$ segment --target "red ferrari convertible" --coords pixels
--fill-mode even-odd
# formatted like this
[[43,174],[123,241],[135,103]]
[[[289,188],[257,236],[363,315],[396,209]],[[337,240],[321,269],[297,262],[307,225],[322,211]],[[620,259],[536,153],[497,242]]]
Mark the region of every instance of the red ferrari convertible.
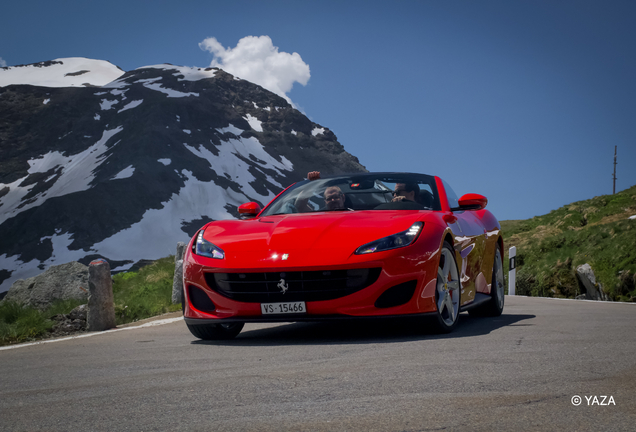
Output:
[[467,194],[458,199],[448,184],[439,177],[420,174],[400,173],[360,173],[299,182],[287,188],[262,209],[254,202],[241,205],[239,211],[242,220],[227,220],[208,223],[190,240],[184,259],[184,317],[191,334],[202,339],[228,339],[236,337],[246,322],[286,322],[404,316],[430,316],[422,323],[432,323],[439,332],[449,332],[456,326],[460,312],[467,311],[480,315],[499,316],[504,306],[503,241],[498,220],[486,208],[487,200],[483,195]]

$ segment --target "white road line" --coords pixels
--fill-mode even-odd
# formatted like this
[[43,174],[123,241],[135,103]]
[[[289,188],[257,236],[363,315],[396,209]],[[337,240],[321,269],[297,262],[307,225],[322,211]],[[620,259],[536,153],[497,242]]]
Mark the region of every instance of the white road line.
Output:
[[[605,304],[603,305],[613,304],[632,305],[636,305],[636,302],[631,302],[609,301],[596,300],[578,299],[559,298],[549,297],[539,297],[529,296],[515,295],[510,297],[513,298],[527,298],[531,299],[552,300],[566,301],[583,302],[588,302],[598,304]],[[505,297],[509,297],[508,295],[505,295]]]
[[36,342],[19,344],[0,347],[0,350],[14,349],[36,345],[59,342],[69,340],[89,337],[107,334],[120,331],[131,330],[173,323],[183,319],[183,317],[178,317],[174,318],[171,318],[153,321],[137,326],[117,328],[100,332],[94,332],[62,338],[38,341]]

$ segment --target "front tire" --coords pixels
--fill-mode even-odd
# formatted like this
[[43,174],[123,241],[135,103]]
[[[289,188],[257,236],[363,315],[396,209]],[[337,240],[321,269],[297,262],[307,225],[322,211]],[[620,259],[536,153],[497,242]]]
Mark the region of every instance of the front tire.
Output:
[[189,331],[196,337],[203,340],[228,340],[233,339],[240,333],[244,326],[244,323],[229,323],[225,324],[213,324],[193,325],[187,324]]
[[438,270],[436,290],[436,296],[437,312],[435,320],[435,326],[437,331],[441,333],[448,333],[452,331],[457,324],[460,310],[460,286],[459,275],[453,247],[448,242],[444,242],[443,248],[440,253],[440,261],[438,266]]

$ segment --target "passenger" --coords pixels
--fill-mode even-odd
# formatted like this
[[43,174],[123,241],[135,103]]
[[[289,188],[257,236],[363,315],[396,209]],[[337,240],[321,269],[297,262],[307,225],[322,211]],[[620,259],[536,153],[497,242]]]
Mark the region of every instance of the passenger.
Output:
[[326,189],[324,193],[324,197],[326,205],[326,210],[337,210],[345,208],[345,196],[341,189],[337,186],[331,186]]
[[[324,192],[324,197],[326,206],[326,210],[337,210],[345,208],[345,200],[346,198],[339,186],[329,186]],[[301,212],[311,211],[311,207],[308,207],[306,199],[298,199],[296,205]],[[308,172],[307,178],[311,181],[320,179],[320,172],[316,171]]]
[[393,194],[392,202],[400,202],[407,201],[418,202],[420,191],[419,186],[415,183],[396,183]]

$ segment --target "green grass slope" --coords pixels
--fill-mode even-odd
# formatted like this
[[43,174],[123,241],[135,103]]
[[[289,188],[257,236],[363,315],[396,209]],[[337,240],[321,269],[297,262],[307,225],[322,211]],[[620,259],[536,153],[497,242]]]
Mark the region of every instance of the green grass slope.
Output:
[[582,293],[575,275],[577,266],[587,263],[592,267],[598,281],[611,299],[618,301],[636,301],[636,219],[628,219],[636,213],[636,185],[613,195],[605,195],[567,205],[545,215],[526,220],[501,221],[507,258],[510,246],[517,246],[517,277],[516,294],[523,295],[571,298]]

